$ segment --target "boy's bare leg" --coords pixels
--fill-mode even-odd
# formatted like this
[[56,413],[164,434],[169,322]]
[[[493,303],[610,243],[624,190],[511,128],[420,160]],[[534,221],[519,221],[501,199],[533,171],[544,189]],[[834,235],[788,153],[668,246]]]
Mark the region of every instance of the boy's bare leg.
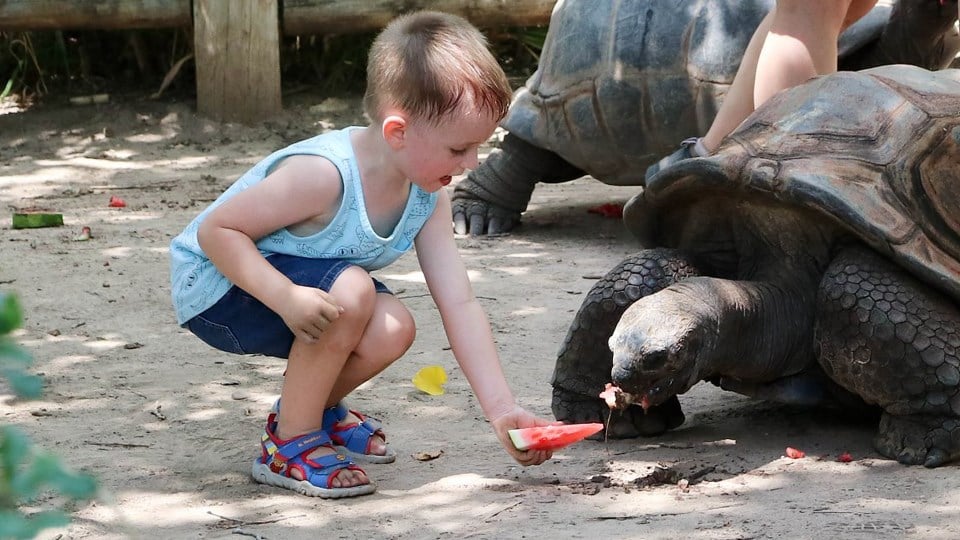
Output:
[[[328,397],[326,407],[335,405],[360,385],[374,377],[403,355],[413,343],[416,332],[415,322],[406,307],[396,298],[390,294],[380,293],[377,297],[373,315],[364,331],[360,342],[345,364]],[[370,453],[383,456],[386,452],[385,440],[377,435],[371,442]],[[341,421],[349,424],[360,421],[351,412]]]
[[373,315],[364,331],[360,342],[346,363],[332,389],[326,407],[333,406],[355,389],[381,372],[406,352],[413,343],[416,332],[415,322],[407,309],[400,301],[390,294],[380,293],[377,297]]
[[[345,309],[338,319],[331,324],[315,343],[307,343],[299,339],[295,339],[289,355],[281,396],[277,435],[281,439],[286,440],[321,428],[323,412],[335,382],[339,377],[348,359],[356,348],[374,311],[377,295],[368,273],[357,267],[350,267],[342,273],[331,288],[330,293]],[[347,487],[369,483],[366,475],[360,472],[344,469],[332,481],[333,487]],[[331,448],[319,448],[308,456],[312,458],[332,453]],[[292,474],[300,476],[295,469]]]

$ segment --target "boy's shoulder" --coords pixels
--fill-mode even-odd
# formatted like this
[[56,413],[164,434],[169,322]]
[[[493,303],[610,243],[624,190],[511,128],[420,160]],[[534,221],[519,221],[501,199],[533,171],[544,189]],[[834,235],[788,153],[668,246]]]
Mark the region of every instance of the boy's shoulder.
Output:
[[288,161],[294,158],[298,160],[315,161],[319,159],[324,159],[338,163],[355,161],[356,157],[350,139],[349,133],[350,127],[338,130],[325,132],[293,143],[274,152],[264,160],[272,168],[282,161]]
[[349,128],[326,132],[293,143],[275,151],[264,158],[246,173],[245,177],[256,177],[263,178],[284,168],[284,175],[292,174],[309,178],[318,176],[335,178],[339,181],[343,176],[353,176],[356,165],[356,157],[350,143]]
[[323,148],[327,147],[334,148],[340,148],[345,145],[349,147],[350,143],[350,139],[349,134],[353,127],[349,127],[336,130],[327,131],[293,143],[280,151],[293,149],[312,148]]

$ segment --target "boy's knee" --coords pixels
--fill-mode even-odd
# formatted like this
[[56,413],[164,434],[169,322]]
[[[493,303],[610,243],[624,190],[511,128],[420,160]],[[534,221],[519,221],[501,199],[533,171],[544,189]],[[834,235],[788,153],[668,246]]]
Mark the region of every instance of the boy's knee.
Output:
[[398,326],[395,338],[395,343],[398,349],[396,356],[398,358],[407,352],[414,342],[416,335],[416,326],[415,321],[409,311],[403,309],[401,314],[396,317]]
[[372,315],[376,300],[376,290],[370,275],[363,268],[352,266],[343,271],[331,287],[330,293],[336,301],[344,310],[340,317],[350,319],[367,320]]
[[392,297],[384,300],[381,316],[367,328],[366,338],[357,351],[360,355],[388,364],[403,356],[413,344],[416,334],[416,324],[410,312],[398,301]]

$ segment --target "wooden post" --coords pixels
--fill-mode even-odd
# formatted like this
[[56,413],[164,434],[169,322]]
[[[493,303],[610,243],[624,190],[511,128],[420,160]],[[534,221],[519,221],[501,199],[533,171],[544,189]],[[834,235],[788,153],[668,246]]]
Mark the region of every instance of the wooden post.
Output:
[[220,121],[235,121],[250,124],[266,120],[281,111],[280,67],[279,62],[279,15],[278,0],[194,0],[194,41],[197,82],[197,107],[199,113]]

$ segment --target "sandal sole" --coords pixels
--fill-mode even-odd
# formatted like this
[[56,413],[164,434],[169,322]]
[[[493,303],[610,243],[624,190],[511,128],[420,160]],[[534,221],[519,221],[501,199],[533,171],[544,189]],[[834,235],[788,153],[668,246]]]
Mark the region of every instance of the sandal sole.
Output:
[[388,448],[386,455],[368,454],[359,453],[349,450],[346,446],[334,445],[335,450],[339,453],[343,454],[357,462],[363,462],[373,464],[388,464],[396,461],[397,455],[392,449]]
[[262,484],[283,488],[308,496],[328,499],[345,498],[371,494],[376,491],[376,486],[372,483],[351,487],[335,488],[321,488],[312,484],[305,480],[299,480],[277,474],[270,470],[268,466],[255,460],[252,467],[251,474],[255,481]]

